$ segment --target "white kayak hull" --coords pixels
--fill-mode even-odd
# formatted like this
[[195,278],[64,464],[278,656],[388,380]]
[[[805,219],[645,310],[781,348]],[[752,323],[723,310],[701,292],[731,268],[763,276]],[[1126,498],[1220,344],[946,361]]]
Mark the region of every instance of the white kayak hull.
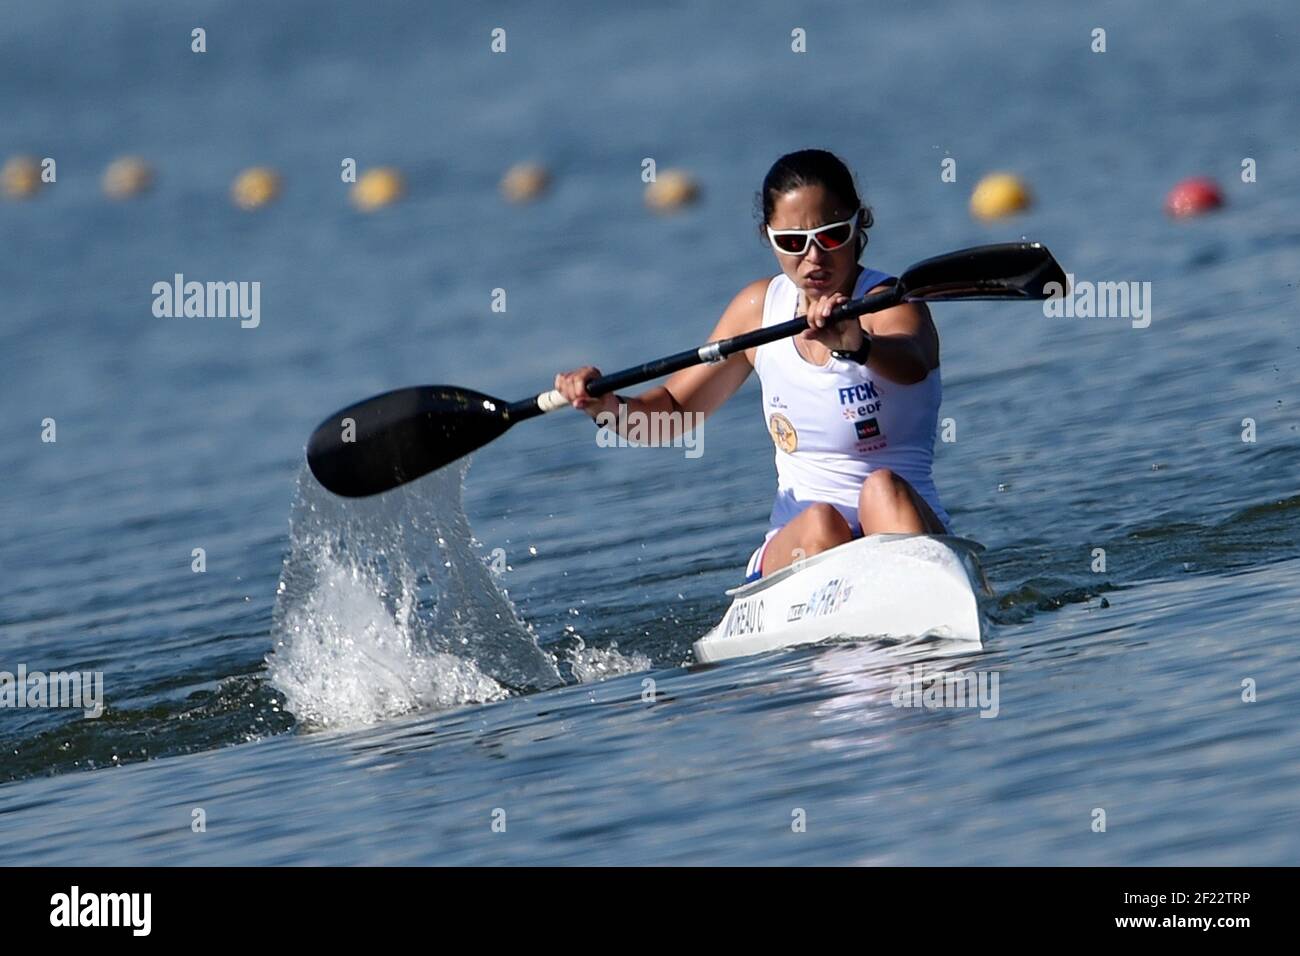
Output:
[[950,536],[904,535],[866,535],[726,593],[734,600],[720,624],[693,644],[697,661],[712,662],[836,638],[905,638],[935,637],[951,642],[980,646],[986,629],[978,598],[991,593],[976,556],[979,544]]

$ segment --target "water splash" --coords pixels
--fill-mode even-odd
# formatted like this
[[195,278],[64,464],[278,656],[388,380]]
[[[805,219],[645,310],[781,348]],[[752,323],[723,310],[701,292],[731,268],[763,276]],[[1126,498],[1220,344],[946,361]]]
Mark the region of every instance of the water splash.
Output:
[[307,726],[356,726],[414,710],[451,707],[554,686],[562,682],[553,658],[541,649],[479,557],[463,511],[461,493],[467,464],[438,471],[421,481],[374,498],[347,500],[325,493],[304,469],[291,517],[290,552],[284,563],[273,618],[274,651],[267,659],[269,680],[285,695],[285,708]]
[[639,652],[634,652],[629,656],[619,651],[615,642],[604,648],[586,646],[585,641],[575,635],[576,642],[568,651],[565,661],[575,681],[579,683],[596,682],[631,673],[650,670],[653,664],[647,656]]

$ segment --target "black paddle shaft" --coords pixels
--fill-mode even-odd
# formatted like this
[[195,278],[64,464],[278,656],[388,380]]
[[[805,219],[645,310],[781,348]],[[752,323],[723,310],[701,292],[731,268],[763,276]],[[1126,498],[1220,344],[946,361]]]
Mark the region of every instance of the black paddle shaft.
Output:
[[[591,380],[586,385],[587,395],[598,397],[625,387],[652,380],[695,365],[720,361],[735,353],[793,336],[808,327],[807,317],[802,315],[785,322],[709,343],[695,349],[683,351]],[[842,304],[831,311],[829,321],[836,322],[889,308],[901,301],[902,297],[897,288],[890,288]],[[510,418],[518,422],[544,413],[533,396],[513,403],[508,407]]]

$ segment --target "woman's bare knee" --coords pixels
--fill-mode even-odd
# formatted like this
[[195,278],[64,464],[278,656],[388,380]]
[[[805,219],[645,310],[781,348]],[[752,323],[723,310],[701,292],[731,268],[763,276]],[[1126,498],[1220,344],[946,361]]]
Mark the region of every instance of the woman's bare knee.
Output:
[[829,549],[852,539],[853,535],[851,527],[835,507],[824,503],[815,503],[804,510],[774,536],[765,553],[762,562],[762,573],[766,575],[800,560]]
[[859,516],[864,534],[875,533],[926,533],[931,523],[927,518],[933,514],[908,482],[888,469],[876,469],[864,480],[859,497]]
[[867,500],[892,502],[901,494],[905,494],[903,488],[906,484],[904,480],[899,477],[889,469],[881,468],[870,473],[863,482],[860,493],[860,501]]
[[808,516],[801,535],[801,541],[809,556],[851,540],[854,535],[849,524],[834,506],[823,503],[814,503],[803,513]]

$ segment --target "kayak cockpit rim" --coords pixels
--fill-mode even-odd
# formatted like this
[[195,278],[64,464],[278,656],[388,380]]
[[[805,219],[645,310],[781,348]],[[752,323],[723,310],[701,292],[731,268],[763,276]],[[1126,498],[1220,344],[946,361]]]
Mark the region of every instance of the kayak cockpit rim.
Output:
[[957,551],[975,557],[986,550],[985,546],[974,540],[954,535],[926,535],[906,533],[888,533],[867,535],[801,560],[762,578],[727,589],[724,595],[735,599],[749,597],[764,590],[798,572],[811,568],[837,554],[840,550],[867,540],[882,544],[891,541],[915,538],[928,538],[945,544]]

